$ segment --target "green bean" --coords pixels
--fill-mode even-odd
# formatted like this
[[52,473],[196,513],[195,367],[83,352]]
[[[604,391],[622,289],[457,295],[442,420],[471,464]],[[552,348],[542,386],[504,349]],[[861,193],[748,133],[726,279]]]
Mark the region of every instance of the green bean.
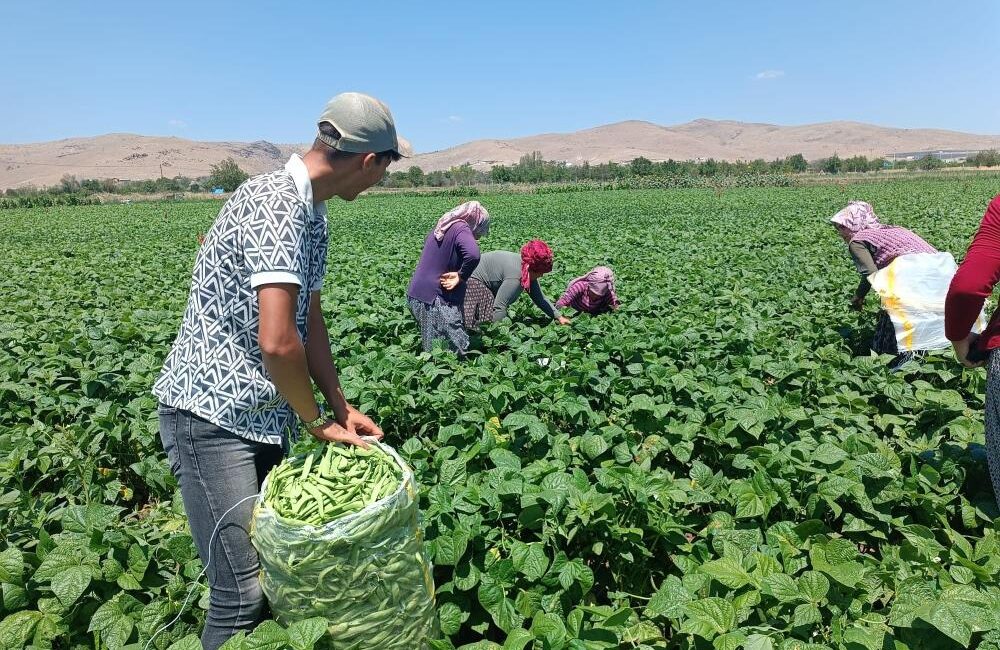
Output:
[[308,454],[288,459],[271,472],[255,513],[252,537],[260,558],[262,586],[277,620],[286,624],[313,616],[326,618],[332,647],[359,650],[424,650],[437,632],[432,583],[427,578],[432,567],[424,554],[422,538],[418,530],[418,491],[410,470],[380,443],[366,450],[329,443]]

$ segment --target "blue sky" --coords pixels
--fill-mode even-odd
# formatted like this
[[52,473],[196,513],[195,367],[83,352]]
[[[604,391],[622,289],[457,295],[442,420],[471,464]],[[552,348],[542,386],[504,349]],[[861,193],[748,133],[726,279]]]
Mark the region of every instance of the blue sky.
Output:
[[65,2],[10,0],[0,5],[0,59],[5,62],[0,94],[0,143],[25,142],[116,132],[179,136],[193,139],[302,142],[312,139],[315,119],[327,98],[345,89],[370,92],[391,105],[399,130],[421,152],[484,137],[508,137],[579,129],[632,118],[670,125],[702,117],[793,124],[845,119],[902,127],[936,127],[1000,135],[1000,51],[994,39],[1000,30],[1000,1],[984,0],[961,2],[904,1],[612,2],[318,2]]

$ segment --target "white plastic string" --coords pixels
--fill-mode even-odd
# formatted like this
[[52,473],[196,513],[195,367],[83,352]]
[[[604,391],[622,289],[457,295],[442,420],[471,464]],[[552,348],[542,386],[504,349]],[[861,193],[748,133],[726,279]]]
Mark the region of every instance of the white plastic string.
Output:
[[231,507],[221,516],[214,529],[209,541],[209,546],[207,562],[191,586],[189,592],[181,606],[180,610],[175,618],[155,632],[144,647],[144,650],[148,650],[155,638],[178,622],[186,609],[189,601],[199,583],[201,577],[205,575],[212,561],[212,545],[221,525],[225,519],[227,515],[240,505],[249,500],[259,498],[259,493],[243,498]]

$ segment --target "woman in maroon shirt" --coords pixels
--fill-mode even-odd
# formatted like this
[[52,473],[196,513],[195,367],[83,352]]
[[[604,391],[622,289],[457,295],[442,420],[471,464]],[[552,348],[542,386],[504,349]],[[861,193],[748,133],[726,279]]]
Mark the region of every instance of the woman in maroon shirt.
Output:
[[1000,355],[992,353],[1000,344],[1000,309],[995,311],[982,334],[976,335],[972,329],[981,312],[986,299],[1000,280],[1000,194],[989,205],[964,259],[951,282],[945,305],[945,334],[952,343],[959,361],[969,368],[987,364],[987,382],[985,402],[985,426],[987,457],[994,492],[1000,503]]

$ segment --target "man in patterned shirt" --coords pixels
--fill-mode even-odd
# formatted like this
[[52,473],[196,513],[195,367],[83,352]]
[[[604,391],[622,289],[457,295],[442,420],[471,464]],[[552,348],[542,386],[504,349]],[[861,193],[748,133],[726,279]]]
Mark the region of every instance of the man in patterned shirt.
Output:
[[[180,330],[153,390],[159,401],[160,434],[171,468],[179,483],[192,534],[209,579],[210,604],[201,640],[205,650],[215,650],[238,631],[251,629],[264,617],[265,601],[258,582],[259,561],[248,537],[254,499],[266,474],[284,456],[290,435],[299,425],[320,440],[366,446],[363,435],[381,438],[383,433],[373,421],[347,403],[341,390],[319,301],[326,266],[328,243],[325,201],[335,196],[350,201],[383,178],[389,164],[401,156],[392,114],[382,102],[360,93],[345,93],[331,99],[319,120],[319,135],[305,156],[293,155],[283,169],[253,177],[242,184],[226,202],[200,248],[195,265],[190,293]],[[313,381],[332,412],[327,416],[314,398]]]

